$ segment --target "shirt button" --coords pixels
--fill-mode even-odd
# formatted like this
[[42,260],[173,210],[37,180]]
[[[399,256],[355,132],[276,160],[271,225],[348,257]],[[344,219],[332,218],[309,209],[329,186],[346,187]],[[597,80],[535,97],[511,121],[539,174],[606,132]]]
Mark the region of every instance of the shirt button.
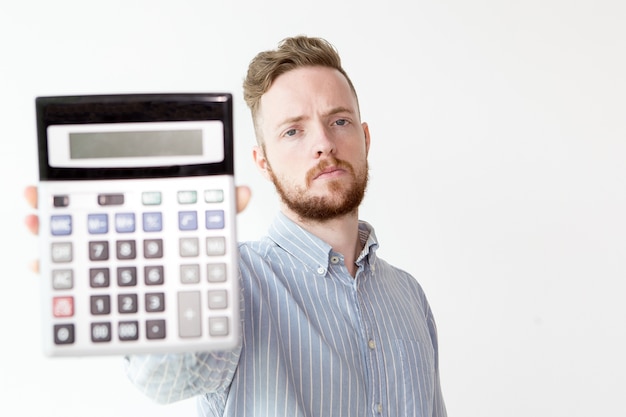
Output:
[[373,350],[374,349],[376,348],[376,344],[375,341],[370,339],[368,342],[368,347]]
[[378,413],[382,413],[383,409],[383,408],[382,404],[378,403],[376,408]]
[[331,258],[330,257],[331,263],[336,264],[339,262],[339,257],[337,256],[333,256]]
[[322,266],[318,267],[317,272],[320,276],[321,275],[325,274],[326,270],[322,267],[320,267]]

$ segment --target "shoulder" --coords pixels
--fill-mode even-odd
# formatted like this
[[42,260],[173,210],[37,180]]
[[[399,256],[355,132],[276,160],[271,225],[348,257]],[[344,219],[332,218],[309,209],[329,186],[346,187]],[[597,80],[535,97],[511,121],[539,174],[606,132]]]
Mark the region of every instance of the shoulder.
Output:
[[385,260],[377,256],[376,261],[376,275],[383,277],[386,282],[399,288],[407,294],[417,299],[421,304],[428,305],[428,302],[423,288],[419,281],[415,276],[403,269],[391,264]]

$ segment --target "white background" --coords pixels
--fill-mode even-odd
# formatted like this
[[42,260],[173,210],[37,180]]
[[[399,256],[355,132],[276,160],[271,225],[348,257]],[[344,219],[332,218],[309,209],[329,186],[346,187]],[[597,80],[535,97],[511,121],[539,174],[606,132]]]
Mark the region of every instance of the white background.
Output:
[[254,198],[248,210],[238,217],[240,240],[254,239],[264,233],[277,207],[273,190],[252,166],[253,130],[240,88],[249,61],[258,51],[272,48],[285,36],[304,34],[327,37],[338,48],[360,95],[363,119],[369,123],[372,136],[370,187],[360,216],[376,226],[383,257],[414,274],[429,296],[439,326],[442,383],[450,416],[488,417],[545,416],[626,416],[626,164],[626,3],[620,0],[482,0],[288,1],[284,0],[70,1],[4,1],[0,11],[0,170],[2,184],[0,265],[3,269],[0,296],[1,351],[0,362],[0,416],[195,416],[194,400],[167,406],[153,405],[126,380],[120,358],[46,359],[40,351],[38,277],[27,269],[28,261],[37,257],[36,239],[27,233],[22,220],[29,210],[22,197],[23,186],[37,182],[34,98],[39,95],[107,93],[229,91],[235,95],[237,182],[253,187]]

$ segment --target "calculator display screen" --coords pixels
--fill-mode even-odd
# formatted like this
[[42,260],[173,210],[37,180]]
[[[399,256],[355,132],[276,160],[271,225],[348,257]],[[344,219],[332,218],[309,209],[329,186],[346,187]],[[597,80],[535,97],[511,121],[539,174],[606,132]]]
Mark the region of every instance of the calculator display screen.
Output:
[[149,157],[164,156],[203,155],[202,130],[153,130],[155,131],[99,132],[69,133],[70,159],[100,158]]
[[203,164],[221,162],[224,158],[223,123],[218,120],[159,122],[62,125],[48,125],[48,161],[51,167],[85,168],[148,167],[166,166],[173,164]]

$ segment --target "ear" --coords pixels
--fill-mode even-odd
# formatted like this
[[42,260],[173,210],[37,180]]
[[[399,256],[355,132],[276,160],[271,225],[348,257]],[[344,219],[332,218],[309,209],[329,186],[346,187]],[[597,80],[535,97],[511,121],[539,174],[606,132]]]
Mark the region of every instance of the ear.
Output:
[[366,156],[369,152],[370,146],[370,136],[368,124],[365,122],[363,122],[362,125],[363,130],[364,134],[366,150]]
[[258,169],[261,173],[266,179],[271,180],[268,171],[268,164],[263,148],[257,145],[256,145],[253,148],[252,154],[254,162]]

